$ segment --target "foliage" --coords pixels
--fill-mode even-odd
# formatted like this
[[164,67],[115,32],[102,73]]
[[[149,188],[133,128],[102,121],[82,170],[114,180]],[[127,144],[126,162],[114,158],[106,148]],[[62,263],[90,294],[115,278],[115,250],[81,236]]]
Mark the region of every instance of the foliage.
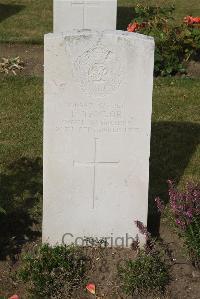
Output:
[[152,251],[148,252],[144,251],[140,251],[135,260],[130,260],[125,262],[125,265],[119,268],[119,275],[122,281],[122,285],[124,290],[127,295],[141,294],[148,294],[149,292],[154,293],[163,292],[170,279],[168,266],[166,264],[163,260],[161,254],[157,251]]
[[166,260],[166,250],[163,251],[161,244],[154,238],[153,239],[151,235],[148,231],[146,226],[142,222],[137,220],[135,223],[139,231],[145,238],[146,242],[144,248],[140,251],[140,241],[138,238],[133,248],[137,251],[137,257],[133,260],[126,260],[123,266],[119,267],[118,272],[122,282],[122,286],[124,290],[127,295],[145,295],[149,293],[155,294],[164,292],[165,288],[168,283],[170,279],[169,270],[169,265]]
[[1,33],[0,38],[0,42],[9,42],[13,43],[17,42],[30,43],[38,43],[42,44],[43,42],[44,33],[52,32],[53,14],[52,16],[53,8],[53,0],[47,0],[43,1],[39,0],[0,0],[0,31]]
[[189,250],[190,256],[193,263],[197,268],[200,268],[200,216],[196,217],[195,216],[193,220],[191,223],[186,229],[183,235],[184,235],[186,245]]
[[155,75],[167,76],[168,75],[173,75],[177,73],[185,73],[186,71],[185,67],[188,61],[194,59],[199,59],[200,55],[200,28],[184,23],[180,25],[176,25],[172,22],[173,18],[174,6],[166,7],[157,7],[145,6],[141,4],[138,4],[135,9],[134,19],[128,27],[128,31],[137,31],[144,34],[149,35],[154,37],[156,45],[155,54]]
[[1,207],[0,208],[0,214],[5,214],[5,210]]
[[29,283],[30,287],[30,291],[34,298],[63,298],[62,296],[70,295],[73,289],[81,284],[84,277],[85,272],[86,268],[86,259],[78,248],[70,246],[58,245],[54,247],[49,246],[48,244],[45,244],[36,248],[34,253],[30,254],[26,254],[23,258],[22,262],[22,266],[19,271],[19,278],[24,282]]
[[197,17],[187,16],[184,18],[184,22],[189,25],[200,24],[200,17]]
[[180,228],[184,230],[192,223],[193,219],[199,216],[200,214],[200,185],[195,185],[191,183],[187,183],[186,188],[186,190],[182,192],[177,190],[174,185],[173,181],[168,181],[169,187],[170,207],[175,217],[176,223]]
[[185,191],[180,191],[176,189],[174,184],[172,181],[168,181],[169,187],[169,199],[170,197],[169,205],[169,209],[165,208],[162,202],[158,197],[156,200],[159,211],[162,212],[168,213],[175,223],[176,227],[178,231],[185,241],[187,247],[192,260],[196,266],[200,266],[200,184],[187,183]]
[[24,62],[22,60],[18,55],[17,57],[11,58],[2,58],[2,62],[0,62],[0,73],[2,73],[9,74],[10,72],[14,74],[15,75],[17,74],[16,71],[20,71],[23,70],[24,66]]

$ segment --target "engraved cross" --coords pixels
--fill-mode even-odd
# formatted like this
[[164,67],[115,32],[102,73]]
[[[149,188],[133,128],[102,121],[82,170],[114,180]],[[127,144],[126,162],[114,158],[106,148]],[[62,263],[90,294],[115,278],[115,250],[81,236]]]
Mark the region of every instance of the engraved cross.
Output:
[[74,167],[79,166],[89,167],[93,167],[93,186],[92,195],[93,199],[92,203],[92,207],[94,210],[95,203],[96,185],[96,167],[100,165],[105,166],[111,166],[116,167],[121,162],[119,161],[98,161],[97,158],[97,142],[98,138],[94,138],[94,152],[93,161],[84,162],[76,161],[74,159],[73,164]]
[[82,19],[83,25],[82,25],[83,27],[81,28],[85,29],[89,29],[90,28],[85,28],[85,10],[89,7],[95,7],[99,5],[100,3],[100,1],[96,1],[90,0],[86,1],[82,0],[84,1],[75,0],[77,1],[71,1],[71,6],[81,7],[82,9]]

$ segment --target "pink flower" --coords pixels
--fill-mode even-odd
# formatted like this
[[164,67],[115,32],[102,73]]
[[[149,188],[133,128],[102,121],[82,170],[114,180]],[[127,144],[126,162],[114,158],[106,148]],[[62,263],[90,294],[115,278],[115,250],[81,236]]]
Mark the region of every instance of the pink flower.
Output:
[[158,210],[159,212],[163,212],[163,211],[165,207],[164,203],[163,203],[159,197],[158,196],[155,200],[155,201],[157,205]]

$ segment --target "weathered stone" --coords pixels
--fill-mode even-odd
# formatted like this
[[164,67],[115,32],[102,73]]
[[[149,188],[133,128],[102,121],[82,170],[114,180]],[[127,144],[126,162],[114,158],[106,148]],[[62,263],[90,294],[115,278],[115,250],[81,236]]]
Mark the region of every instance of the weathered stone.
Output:
[[[92,31],[78,31],[73,33],[63,34],[49,34],[45,36],[45,93],[44,116],[44,182],[43,241],[53,244],[64,242],[68,244],[73,241],[81,245],[86,245],[82,240],[88,238],[93,238],[92,242],[97,243],[106,237],[110,246],[130,245],[138,233],[134,221],[138,220],[147,225],[150,140],[152,100],[154,49],[154,42],[152,38],[140,34],[115,31],[96,32]],[[142,242],[145,238],[139,234]]]

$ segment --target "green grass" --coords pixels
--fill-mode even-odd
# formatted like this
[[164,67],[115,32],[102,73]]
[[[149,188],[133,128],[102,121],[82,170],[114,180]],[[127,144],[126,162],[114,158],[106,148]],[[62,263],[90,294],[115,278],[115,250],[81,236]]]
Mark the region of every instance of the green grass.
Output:
[[[52,0],[1,0],[0,9],[0,42],[18,42],[39,43],[43,43],[43,33],[52,32],[53,15],[52,12]],[[154,4],[160,4],[175,3],[176,7],[175,17],[177,21],[181,21],[185,15],[200,15],[200,0],[192,0],[188,1],[184,0],[166,0],[168,1],[160,0],[153,0],[147,1],[144,0],[140,2],[156,5]],[[126,29],[127,25],[133,17],[132,8],[137,2],[136,0],[118,0],[118,29]]]
[[[160,78],[155,80],[154,86],[152,126],[152,148],[153,146],[152,158],[163,163],[157,171],[156,177],[160,177],[160,172],[168,170],[164,176],[166,179],[174,176],[200,179],[200,170],[198,166],[200,159],[200,148],[196,147],[199,140],[200,113],[199,102],[199,97],[200,79],[188,79]],[[39,78],[21,77],[5,77],[0,79],[1,89],[1,96],[0,100],[1,112],[1,131],[0,150],[1,154],[0,159],[0,169],[3,169],[8,163],[25,156],[32,158],[42,156],[42,124],[43,102],[43,80]],[[183,163],[184,169],[181,169],[177,164]],[[172,161],[176,158],[177,161]]]
[[174,18],[174,22],[179,23],[181,23],[185,15],[195,15],[193,16],[199,15],[200,17],[200,4],[199,0],[193,0],[189,1],[183,0],[140,0],[118,0],[118,20],[117,25],[118,29],[126,30],[127,26],[134,17],[132,7],[134,7],[136,3],[141,3],[146,5],[159,6],[165,6],[173,4],[175,5]]
[[43,101],[42,80],[37,78],[21,78],[9,77],[0,79],[1,91],[0,103],[1,109],[0,128],[1,126],[0,143],[0,170],[9,163],[24,156],[32,158],[41,156],[42,152],[42,119]]
[[[15,248],[17,244],[9,243],[8,238],[13,241],[12,237],[16,236],[15,240],[22,238],[25,234],[32,240],[35,236],[30,229],[36,215],[41,215],[40,205],[42,194],[42,128],[43,106],[43,80],[40,78],[20,77],[0,77],[1,94],[0,101],[1,112],[0,125],[1,129],[0,136],[0,206],[9,211],[9,215],[1,215],[0,219],[0,240],[4,240],[0,247],[5,249],[0,255],[4,252],[7,254]],[[156,196],[161,196],[161,198],[167,200],[167,179],[175,179],[179,184],[183,184],[187,181],[200,181],[200,116],[199,99],[200,79],[162,78],[157,78],[154,85],[152,128],[150,169],[150,180],[149,197],[150,199],[149,210],[150,217],[155,211],[152,204]],[[1,239],[2,233],[5,239]]]
[[7,255],[14,256],[18,251],[24,238],[28,238],[32,241],[40,235],[38,232],[40,225],[33,232],[31,227],[39,222],[41,217],[42,189],[42,119],[43,103],[42,80],[35,78],[20,78],[10,77],[3,79],[1,76],[0,81],[1,90],[0,95],[1,118],[0,116],[0,199],[0,206],[6,210],[6,214],[0,215],[0,260],[5,258]]
[[176,8],[175,14],[175,17],[178,18],[182,19],[184,16],[189,15],[200,15],[200,2],[197,0],[185,1],[187,0],[139,0],[141,1],[133,0],[118,0],[118,6],[121,7],[129,7],[135,5],[135,3],[142,3],[148,5],[152,5],[156,6],[157,5],[162,6],[174,4]]
[[[200,171],[199,167],[200,157],[200,148],[198,144],[200,136],[200,118],[199,97],[200,79],[188,79],[160,78],[155,80],[154,87],[152,127],[151,179],[153,183],[152,189],[154,196],[162,194],[163,186],[168,178],[173,178],[184,181],[189,179],[200,180]],[[0,79],[1,89],[1,96],[0,100],[1,112],[0,169],[4,169],[6,165],[22,157],[26,157],[33,158],[42,156],[42,129],[43,97],[43,82],[41,78],[5,77]]]
[[44,33],[52,32],[52,24],[53,20],[52,9],[52,0],[1,0],[0,9],[0,42],[18,42],[39,43],[43,43],[43,37]]
[[200,117],[199,96],[200,80],[187,78],[183,79],[164,78],[155,80],[154,89],[153,105],[152,126],[151,152],[150,167],[150,199],[154,200],[155,196],[160,196],[167,201],[167,185],[166,181],[169,179],[173,179],[182,186],[188,181],[200,181]]
[[153,105],[152,128],[151,148],[150,167],[149,196],[149,228],[151,232],[157,234],[159,227],[159,218],[156,211],[155,202],[155,197],[159,196],[167,203],[169,198],[168,195],[168,188],[167,179],[175,180],[179,187],[183,187],[187,181],[200,182],[200,118],[199,97],[200,79],[188,79],[160,78],[155,80],[154,89]]

